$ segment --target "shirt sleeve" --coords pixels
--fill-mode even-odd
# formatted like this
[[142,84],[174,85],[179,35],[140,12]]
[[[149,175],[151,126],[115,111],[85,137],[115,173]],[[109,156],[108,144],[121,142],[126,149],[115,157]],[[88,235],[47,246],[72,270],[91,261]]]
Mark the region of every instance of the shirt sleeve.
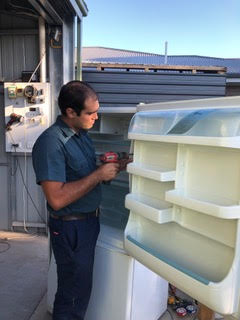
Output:
[[36,178],[36,183],[39,184],[43,181],[56,181],[65,183],[66,181],[65,156],[63,148],[60,141],[56,138],[47,135],[39,138],[36,142],[33,148],[32,155],[33,167],[35,172]]

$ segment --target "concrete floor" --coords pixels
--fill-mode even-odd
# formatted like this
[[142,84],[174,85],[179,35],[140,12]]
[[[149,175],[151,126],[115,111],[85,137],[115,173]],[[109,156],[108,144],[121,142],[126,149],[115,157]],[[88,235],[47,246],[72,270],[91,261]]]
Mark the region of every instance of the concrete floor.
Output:
[[47,286],[48,253],[47,236],[42,236],[30,235],[25,233],[5,232],[0,231],[0,236],[0,298],[0,316],[1,320],[27,320],[34,319],[43,320],[52,319],[42,316],[38,318],[34,318],[35,311],[37,310],[40,303],[45,295]]
[[[47,311],[47,303],[46,299],[47,285],[48,259],[48,241],[46,236],[32,235],[24,233],[8,232],[0,231],[0,318],[2,320],[52,320],[51,316]],[[161,318],[161,320],[174,320],[180,318],[169,308],[170,313],[166,312]],[[186,320],[192,320],[197,317],[195,315],[183,317]]]
[[[46,236],[39,236],[16,232],[8,232],[0,231],[0,313],[0,320],[51,320],[52,318],[47,309],[47,296],[46,298],[47,286],[48,256],[48,240]],[[171,320],[169,313],[165,313],[161,320]]]

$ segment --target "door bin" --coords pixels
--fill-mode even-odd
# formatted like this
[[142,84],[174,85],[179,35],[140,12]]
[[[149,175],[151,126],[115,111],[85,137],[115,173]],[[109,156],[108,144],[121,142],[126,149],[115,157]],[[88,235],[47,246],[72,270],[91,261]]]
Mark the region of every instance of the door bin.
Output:
[[[169,103],[162,103],[142,106],[140,111],[135,114],[131,122],[128,136],[134,143],[134,161],[128,165],[128,172],[132,175],[131,192],[126,196],[125,205],[131,211],[125,231],[125,250],[143,264],[186,293],[211,309],[221,314],[233,314],[238,311],[239,301],[240,273],[240,230],[239,226],[240,212],[240,97],[177,102],[175,109],[169,109]],[[171,102],[171,108],[174,108],[175,103]]]

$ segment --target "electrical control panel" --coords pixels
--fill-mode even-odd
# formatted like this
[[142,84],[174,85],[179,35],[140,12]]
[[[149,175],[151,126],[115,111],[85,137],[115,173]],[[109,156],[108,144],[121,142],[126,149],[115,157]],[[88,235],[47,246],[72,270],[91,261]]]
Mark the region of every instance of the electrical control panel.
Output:
[[6,152],[24,152],[30,153],[35,142],[39,135],[47,128],[48,128],[51,122],[50,83],[25,83],[17,82],[15,83],[4,83],[5,120],[6,138]]

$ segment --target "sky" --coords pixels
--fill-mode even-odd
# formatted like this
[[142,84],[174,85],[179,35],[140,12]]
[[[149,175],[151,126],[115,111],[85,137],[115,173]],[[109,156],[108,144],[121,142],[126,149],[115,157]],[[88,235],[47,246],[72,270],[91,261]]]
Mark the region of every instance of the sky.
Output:
[[197,55],[226,58],[240,58],[240,0],[140,0],[85,0],[89,11],[88,16],[83,19],[82,46],[98,46],[161,54],[165,54],[165,42],[168,41],[168,55]]

